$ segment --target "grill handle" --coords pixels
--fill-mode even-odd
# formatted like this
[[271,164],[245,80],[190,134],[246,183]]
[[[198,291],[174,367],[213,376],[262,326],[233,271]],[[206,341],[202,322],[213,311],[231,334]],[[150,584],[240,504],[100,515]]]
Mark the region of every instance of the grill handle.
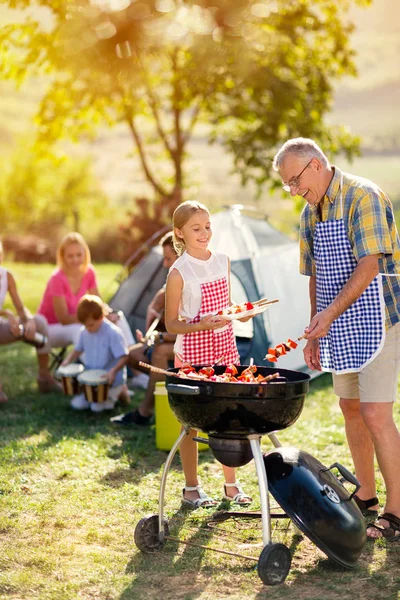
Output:
[[329,471],[334,468],[337,468],[342,477],[350,483],[354,485],[355,489],[351,495],[350,494],[349,500],[351,500],[361,487],[361,485],[354,475],[345,467],[341,464],[335,461],[329,468],[321,469],[321,472]]
[[180,395],[200,395],[200,388],[197,386],[192,386],[177,384],[167,384],[166,388],[168,392],[169,392]]

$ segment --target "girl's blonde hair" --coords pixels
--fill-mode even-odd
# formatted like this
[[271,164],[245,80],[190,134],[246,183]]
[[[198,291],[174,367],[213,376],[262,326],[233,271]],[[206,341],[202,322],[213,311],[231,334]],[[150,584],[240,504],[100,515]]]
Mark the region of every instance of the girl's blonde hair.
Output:
[[1,240],[0,241],[0,263],[2,262],[3,258],[3,246]]
[[195,201],[186,201],[179,205],[175,210],[173,214],[173,245],[176,253],[179,257],[183,253],[186,247],[185,241],[180,237],[177,236],[176,230],[182,228],[197,211],[202,211],[210,215],[208,208],[205,205]]
[[64,257],[66,248],[70,245],[75,244],[79,244],[84,250],[85,257],[84,262],[82,266],[82,271],[86,272],[87,268],[91,261],[91,257],[89,248],[87,244],[82,235],[76,232],[71,232],[64,237],[61,242],[57,250],[56,257],[57,266],[64,271],[65,267],[65,262]]

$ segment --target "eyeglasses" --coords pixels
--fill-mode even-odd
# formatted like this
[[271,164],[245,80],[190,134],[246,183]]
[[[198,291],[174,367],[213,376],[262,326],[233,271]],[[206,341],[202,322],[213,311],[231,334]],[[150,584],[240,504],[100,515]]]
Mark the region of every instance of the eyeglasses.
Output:
[[293,176],[290,181],[286,184],[282,186],[282,187],[284,191],[289,192],[293,189],[298,189],[300,184],[300,179],[305,170],[306,170],[311,163],[313,159],[312,158],[297,176]]

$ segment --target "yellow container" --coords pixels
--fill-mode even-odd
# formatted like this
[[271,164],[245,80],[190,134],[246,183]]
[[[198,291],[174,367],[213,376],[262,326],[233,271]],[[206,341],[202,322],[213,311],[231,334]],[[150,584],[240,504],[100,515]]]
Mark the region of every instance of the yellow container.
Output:
[[[168,398],[168,394],[164,382],[157,382],[155,390],[155,418],[156,440],[156,445],[157,449],[167,451],[171,450],[181,431],[181,425],[173,413],[169,405]],[[198,450],[206,450],[210,447],[206,444],[198,443]],[[200,432],[199,437],[207,437],[207,434]]]

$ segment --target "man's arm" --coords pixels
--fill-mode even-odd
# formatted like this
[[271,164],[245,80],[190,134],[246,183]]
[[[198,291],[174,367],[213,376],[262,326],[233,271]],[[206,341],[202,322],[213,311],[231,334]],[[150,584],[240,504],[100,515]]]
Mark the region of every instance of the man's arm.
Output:
[[147,310],[146,317],[146,331],[148,330],[152,323],[156,318],[161,318],[163,314],[165,307],[165,290],[166,289],[162,288],[155,294]]

